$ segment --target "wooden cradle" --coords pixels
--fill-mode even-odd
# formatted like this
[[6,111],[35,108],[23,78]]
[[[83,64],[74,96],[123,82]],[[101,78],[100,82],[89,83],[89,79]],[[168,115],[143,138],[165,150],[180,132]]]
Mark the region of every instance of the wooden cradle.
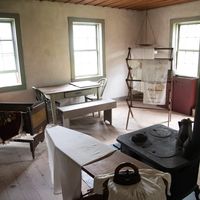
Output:
[[35,103],[0,103],[0,111],[21,111],[24,124],[23,129],[26,133],[26,135],[16,139],[17,138],[10,139],[9,141],[21,142],[25,142],[30,144],[30,150],[32,154],[33,160],[35,156],[34,152],[36,147],[39,143],[39,142],[43,142],[44,138],[44,130],[46,126],[49,122],[48,118],[46,102],[41,102],[39,101]]

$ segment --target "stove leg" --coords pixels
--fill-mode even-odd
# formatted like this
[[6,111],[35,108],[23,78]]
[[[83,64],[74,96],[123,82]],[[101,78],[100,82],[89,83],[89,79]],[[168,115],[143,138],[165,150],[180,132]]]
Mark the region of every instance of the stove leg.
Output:
[[196,200],[200,200],[199,198],[200,190],[198,184],[194,190],[196,199]]

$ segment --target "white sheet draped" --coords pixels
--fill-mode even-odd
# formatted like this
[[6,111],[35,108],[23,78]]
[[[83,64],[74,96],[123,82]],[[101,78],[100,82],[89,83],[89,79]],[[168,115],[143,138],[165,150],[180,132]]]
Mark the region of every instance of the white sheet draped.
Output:
[[131,52],[131,59],[154,59],[154,48],[148,48],[150,49],[142,48],[132,48],[130,54]]
[[[128,60],[128,65],[132,68],[131,73],[133,80],[142,80],[140,81],[133,81],[132,86],[135,91],[141,92],[144,94],[143,99],[143,103],[147,104],[164,105],[166,101],[166,85],[167,81],[168,69],[169,62],[166,60],[154,60],[152,54],[152,49],[146,49],[148,50],[140,49],[131,49],[131,59],[134,59],[132,60]],[[140,60],[143,59],[145,60]]]
[[88,135],[79,132],[63,127],[56,125],[51,126],[48,125],[45,130],[45,137],[47,145],[49,157],[49,166],[50,166],[52,182],[54,186],[54,193],[56,194],[62,192],[63,200],[70,200],[75,199],[80,197],[81,191],[81,166],[85,165],[95,161],[115,151],[113,148]]
[[142,65],[142,82],[144,82],[143,99],[143,103],[147,104],[164,105],[166,101],[166,88],[168,72],[168,61],[164,60],[143,60]]
[[[134,80],[141,80],[142,76],[142,60],[128,60],[128,64],[130,68],[131,67],[132,68],[131,73],[132,71],[132,76]],[[133,85],[133,90],[140,91],[138,92],[143,92],[143,82],[139,81],[133,81],[132,87]]]

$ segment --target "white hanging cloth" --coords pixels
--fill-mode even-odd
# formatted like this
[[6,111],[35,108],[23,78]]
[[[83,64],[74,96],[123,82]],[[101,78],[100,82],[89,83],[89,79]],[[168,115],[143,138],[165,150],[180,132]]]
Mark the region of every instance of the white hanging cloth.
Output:
[[[128,64],[130,68],[131,67],[132,68],[131,73],[132,71],[132,76],[134,80],[141,80],[142,74],[142,60],[128,60]],[[138,92],[143,92],[143,82],[139,81],[133,81],[132,84],[133,90],[140,91]]]
[[[141,80],[142,72],[142,59],[154,59],[154,49],[152,48],[147,49],[143,48],[131,48],[130,55],[130,56],[132,60],[128,60],[128,63],[129,65],[132,69],[132,76],[134,80]],[[133,81],[132,87],[133,85],[133,90],[135,90],[139,92],[143,92],[144,85],[142,81]]]
[[146,48],[132,48],[130,52],[131,54],[131,59],[154,59],[154,48],[144,49]]
[[143,60],[142,65],[142,81],[144,82],[143,99],[143,103],[147,104],[164,105],[166,101],[166,87],[168,72],[168,65],[169,65],[168,61],[164,60]]

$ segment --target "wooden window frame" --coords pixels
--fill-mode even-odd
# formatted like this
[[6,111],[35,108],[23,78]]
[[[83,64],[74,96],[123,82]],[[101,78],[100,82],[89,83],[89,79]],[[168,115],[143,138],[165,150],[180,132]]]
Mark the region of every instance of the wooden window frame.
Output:
[[[100,79],[101,78],[106,77],[105,50],[105,20],[103,19],[96,19],[84,18],[68,17],[68,21],[69,37],[69,41],[70,59],[71,77],[71,81],[73,82],[78,81],[82,81],[87,80],[96,81]],[[101,36],[100,41],[96,41],[98,42],[96,43],[101,42],[101,46],[100,55],[98,55],[98,65],[97,67],[99,72],[98,75],[94,76],[76,77],[75,74],[74,54],[73,40],[73,23],[79,23],[84,25],[85,24],[90,23],[97,24],[101,24]]]
[[[175,67],[173,68],[176,69],[177,69],[177,60],[178,50],[179,35],[179,31],[180,25],[189,24],[195,24],[200,23],[200,16],[198,16],[194,17],[183,18],[171,19],[170,22],[170,35],[169,46],[174,48],[175,55],[174,56],[174,63],[173,63]],[[198,68],[197,77],[199,77],[200,75],[200,45],[199,48],[199,57]]]
[[26,82],[24,66],[23,54],[22,43],[20,25],[20,18],[19,14],[9,13],[0,13],[0,21],[2,18],[2,22],[5,19],[14,19],[14,21],[12,24],[12,31],[15,31],[16,38],[15,49],[15,57],[17,57],[18,65],[18,71],[20,74],[21,80],[21,84],[19,85],[8,86],[4,87],[0,87],[0,93],[7,92],[15,91],[24,90],[28,87],[26,87]]

